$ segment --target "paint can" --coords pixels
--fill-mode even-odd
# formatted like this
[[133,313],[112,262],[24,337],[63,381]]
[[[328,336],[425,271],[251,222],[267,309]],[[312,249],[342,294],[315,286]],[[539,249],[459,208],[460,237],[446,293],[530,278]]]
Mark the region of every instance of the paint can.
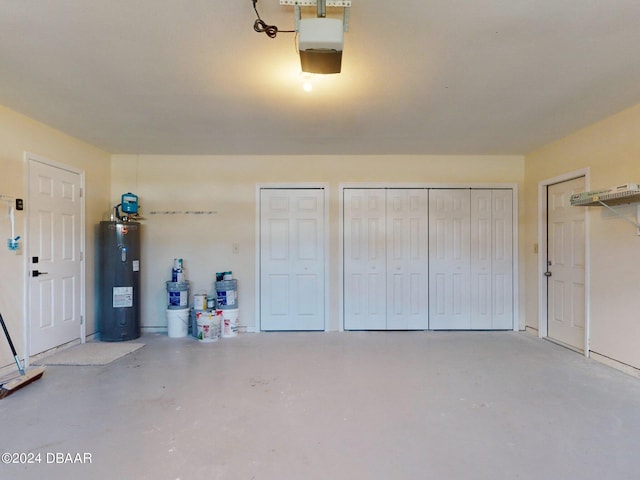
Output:
[[168,301],[168,309],[182,309],[188,307],[189,291],[189,282],[173,282],[168,281],[166,282]]
[[207,301],[207,296],[206,292],[200,292],[194,295],[194,299],[193,308],[197,310],[205,310],[208,308]]
[[172,338],[178,338],[187,336],[188,332],[189,314],[189,308],[183,308],[181,309],[166,309],[167,321],[167,328],[168,336]]
[[196,338],[203,343],[208,343],[217,341],[220,335],[221,315],[214,311],[210,311],[198,311],[195,313],[197,329],[197,333]]
[[222,338],[228,338],[237,336],[238,332],[238,327],[239,309],[228,309],[226,310],[220,310],[222,315],[221,334]]
[[214,296],[210,296],[208,297],[207,298],[207,309],[215,309],[216,307],[216,299]]
[[238,309],[237,280],[233,279],[229,280],[216,281],[215,285],[217,294],[217,308],[222,310],[231,309]]

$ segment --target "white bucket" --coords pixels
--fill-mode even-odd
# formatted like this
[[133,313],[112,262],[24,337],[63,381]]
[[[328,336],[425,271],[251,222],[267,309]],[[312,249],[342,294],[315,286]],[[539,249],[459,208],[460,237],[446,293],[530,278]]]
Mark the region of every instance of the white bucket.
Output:
[[194,303],[193,308],[197,310],[206,310],[207,308],[207,294],[205,293],[197,293],[199,294],[194,294]]
[[186,337],[188,332],[189,310],[187,307],[182,309],[166,309],[167,317],[168,336],[172,338]]
[[197,334],[196,338],[202,343],[214,342],[218,339],[220,335],[221,315],[217,314],[217,312],[209,311],[197,311],[196,316]]
[[224,338],[228,338],[237,336],[238,331],[238,327],[239,309],[229,309],[225,310],[218,310],[222,313],[221,336]]

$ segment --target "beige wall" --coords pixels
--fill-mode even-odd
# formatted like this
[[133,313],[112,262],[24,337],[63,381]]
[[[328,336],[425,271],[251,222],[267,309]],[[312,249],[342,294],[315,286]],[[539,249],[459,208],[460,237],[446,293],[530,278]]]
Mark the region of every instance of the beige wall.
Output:
[[[109,204],[110,172],[110,155],[105,152],[8,109],[0,105],[0,194],[25,199],[25,211],[16,213],[16,234],[21,236],[24,247],[25,233],[24,223],[29,207],[26,197],[26,183],[24,153],[28,152],[56,162],[69,165],[85,172],[86,195],[86,271],[87,289],[86,304],[87,334],[95,333],[94,256],[94,227]],[[24,295],[25,273],[27,266],[25,255],[18,255],[8,250],[6,242],[11,232],[5,204],[0,203],[0,311],[7,324],[21,359],[24,352]],[[8,346],[4,338],[0,338],[0,367],[10,364],[12,360]]]
[[[113,155],[112,160],[112,204],[118,203],[121,194],[130,191],[139,195],[144,222],[142,256],[142,322],[145,327],[166,326],[166,282],[170,277],[173,257],[182,257],[194,290],[212,291],[215,271],[232,270],[239,283],[240,320],[243,325],[256,326],[255,312],[256,234],[256,185],[268,183],[284,184],[313,182],[327,184],[329,193],[329,259],[330,297],[329,329],[339,329],[339,198],[339,185],[346,182],[415,183],[507,183],[521,185],[523,180],[523,156],[316,156],[161,156]],[[151,211],[169,211],[214,210],[218,213],[212,216],[176,215],[151,215]],[[240,244],[240,254],[232,254],[232,243]]]
[[[538,328],[538,289],[537,256],[533,251],[533,246],[537,241],[537,190],[539,182],[579,169],[588,168],[590,172],[590,191],[623,183],[640,183],[640,106],[636,106],[525,156],[525,245],[523,253],[526,271],[526,324]],[[640,266],[640,239],[634,227],[601,207],[589,207],[587,213],[590,225],[589,239],[590,247],[589,261],[591,270],[590,281],[590,346],[592,351],[640,369],[640,289],[637,279]],[[616,207],[623,216],[635,221],[638,203],[630,206]]]

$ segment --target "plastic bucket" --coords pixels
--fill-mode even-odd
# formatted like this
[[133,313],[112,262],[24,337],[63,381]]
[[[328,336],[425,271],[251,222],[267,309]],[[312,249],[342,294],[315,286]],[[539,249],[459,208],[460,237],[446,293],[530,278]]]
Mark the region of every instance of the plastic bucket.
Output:
[[226,310],[221,310],[222,314],[221,333],[222,338],[236,337],[238,333],[238,327],[239,309],[228,309]]
[[168,308],[171,309],[183,309],[188,307],[189,293],[189,282],[174,282],[166,281],[167,290]]
[[172,338],[178,338],[187,336],[188,332],[189,316],[189,308],[184,308],[182,309],[167,309],[167,326],[168,336]]
[[221,316],[212,311],[198,311],[195,313],[197,333],[196,338],[201,342],[208,343],[217,341],[220,335]]
[[222,310],[231,309],[238,309],[237,280],[233,279],[231,280],[216,281],[217,303],[217,308]]

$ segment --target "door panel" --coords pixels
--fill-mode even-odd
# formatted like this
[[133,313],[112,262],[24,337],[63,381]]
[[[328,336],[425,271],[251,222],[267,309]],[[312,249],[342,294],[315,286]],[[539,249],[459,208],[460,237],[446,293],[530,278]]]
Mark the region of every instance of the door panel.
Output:
[[261,189],[260,226],[261,230],[260,259],[260,280],[261,330],[324,330],[324,287],[325,263],[324,240],[324,189]]
[[387,277],[387,313],[386,328],[392,330],[428,329],[428,236],[427,210],[428,196],[426,189],[387,189],[386,194],[386,224],[388,252],[386,265]]
[[471,298],[470,279],[470,191],[466,189],[431,189],[429,193],[429,293],[430,300],[429,315],[429,328],[434,329],[469,329],[471,325],[470,318],[470,302]]
[[513,295],[512,190],[474,189],[471,193],[471,329],[513,329]]
[[585,350],[585,248],[584,244],[585,226],[585,209],[571,206],[569,200],[573,193],[584,191],[585,187],[584,176],[575,179],[548,186],[547,191],[548,221],[548,270],[551,275],[548,279],[548,310],[547,314],[548,336],[580,350]]
[[386,330],[386,256],[385,189],[344,189],[344,329],[349,330]]
[[[29,159],[29,252],[31,257],[37,257],[38,261],[30,264],[29,295],[29,331],[30,355],[34,355],[69,342],[79,338],[81,333],[81,273],[81,227],[82,223],[81,182],[80,174]],[[43,273],[33,277],[34,270]]]

